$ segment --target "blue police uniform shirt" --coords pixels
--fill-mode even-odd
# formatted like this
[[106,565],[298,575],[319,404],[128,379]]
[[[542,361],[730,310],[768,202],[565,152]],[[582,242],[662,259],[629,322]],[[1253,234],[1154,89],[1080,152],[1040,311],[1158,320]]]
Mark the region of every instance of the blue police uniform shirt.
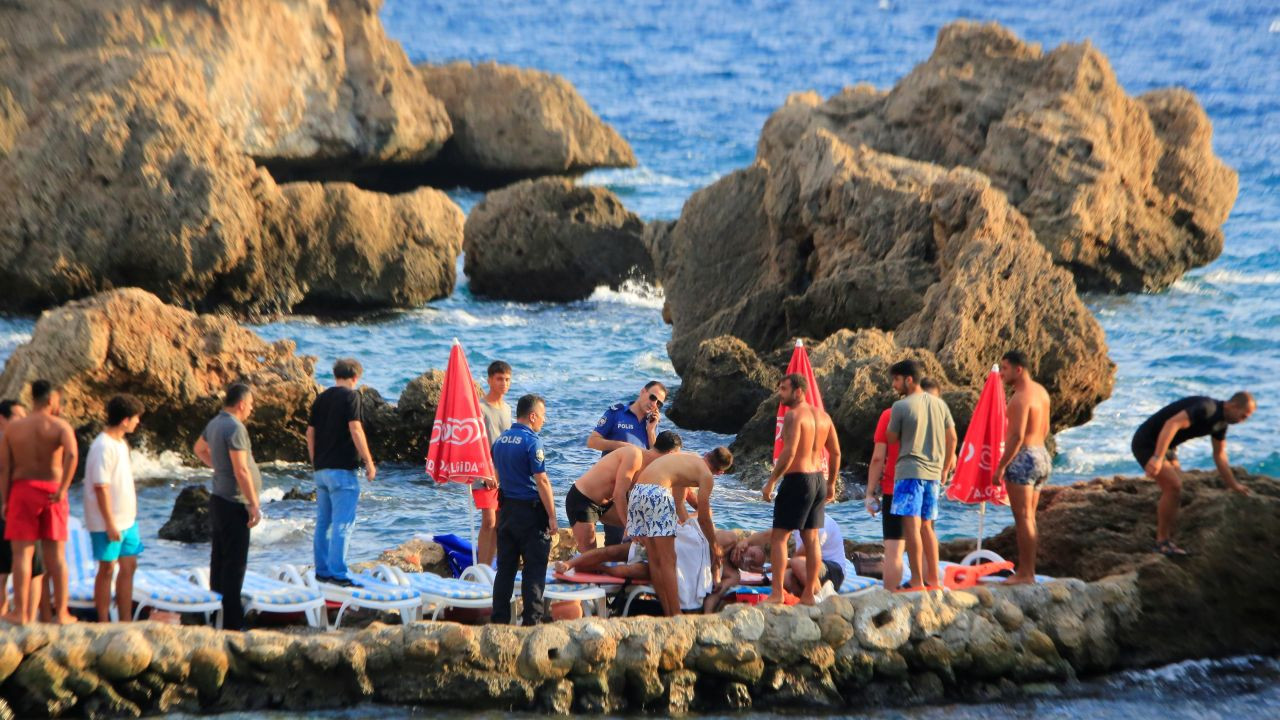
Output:
[[633,414],[630,409],[630,403],[622,402],[609,407],[599,419],[594,430],[607,440],[626,442],[645,449],[649,449],[649,440],[645,422]]
[[498,476],[500,491],[504,497],[516,500],[538,500],[539,496],[533,475],[545,472],[545,455],[542,440],[532,429],[517,421],[495,441],[492,447],[492,456]]

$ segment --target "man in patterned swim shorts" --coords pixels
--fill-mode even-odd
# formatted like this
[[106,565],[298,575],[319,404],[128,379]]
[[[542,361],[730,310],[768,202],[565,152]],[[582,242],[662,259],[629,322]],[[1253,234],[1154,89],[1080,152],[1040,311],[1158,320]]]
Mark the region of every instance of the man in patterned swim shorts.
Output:
[[1012,584],[1034,583],[1038,540],[1035,515],[1041,490],[1050,477],[1052,460],[1044,444],[1049,430],[1050,399],[1046,389],[1032,379],[1025,355],[1017,350],[1005,353],[1000,362],[1000,375],[1003,382],[1014,390],[1008,405],[1005,449],[996,473],[995,482],[1005,481],[1015,524],[1019,554],[1015,575],[1005,582]]
[[[717,537],[710,506],[711,493],[714,487],[714,476],[722,473],[732,466],[732,455],[727,448],[718,447],[700,457],[690,453],[674,453],[658,458],[642,472],[628,494],[626,533],[643,545],[649,556],[649,574],[665,615],[674,616],[680,613],[675,550],[676,524],[685,520],[687,513],[685,506],[688,489],[696,487],[698,492],[698,521],[704,537],[712,539]],[[718,544],[710,542],[712,581],[718,581],[723,550]]]

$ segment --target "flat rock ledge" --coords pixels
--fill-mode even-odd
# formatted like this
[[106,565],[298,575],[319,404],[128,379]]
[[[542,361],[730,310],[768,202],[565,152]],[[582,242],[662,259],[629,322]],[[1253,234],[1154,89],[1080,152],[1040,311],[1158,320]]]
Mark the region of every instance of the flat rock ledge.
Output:
[[1125,665],[1125,648],[1118,644],[1139,616],[1141,603],[1136,579],[1131,573],[1097,581],[1061,580],[1038,586],[895,596],[880,589],[854,598],[831,598],[815,609],[735,606],[718,615],[673,618],[583,619],[530,628],[426,622],[331,633],[234,632],[151,623],[128,625],[29,626],[0,633],[0,717],[133,717],[173,712],[216,712],[273,709],[306,710],[346,706],[358,702],[540,711],[548,713],[638,711],[672,714],[764,708],[841,708],[1010,697]]

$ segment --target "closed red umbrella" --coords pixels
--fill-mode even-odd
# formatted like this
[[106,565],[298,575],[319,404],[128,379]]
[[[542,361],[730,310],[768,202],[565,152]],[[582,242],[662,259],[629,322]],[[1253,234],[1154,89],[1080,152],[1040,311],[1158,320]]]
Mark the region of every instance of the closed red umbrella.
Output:
[[[807,380],[809,389],[806,395],[807,401],[820,410],[825,410],[817,382],[805,348],[802,340],[796,339],[795,347],[787,368],[787,374],[799,373]],[[788,408],[780,403],[776,419],[775,434],[775,441],[772,460],[776,461],[782,451],[783,443],[782,437],[784,418]],[[821,469],[825,476],[829,469],[829,454],[824,450],[822,457]]]
[[[425,473],[440,483],[456,482],[468,484],[477,479],[496,479],[489,442],[482,418],[482,414],[469,367],[461,344],[455,339],[450,353],[442,390],[433,425],[425,465]],[[474,515],[468,513],[471,520],[471,536],[474,563],[475,532]]]
[[966,503],[980,503],[980,511],[977,550],[964,560],[966,565],[971,558],[998,557],[989,552],[984,555],[981,547],[984,531],[986,502],[1008,505],[1006,489],[1002,482],[996,482],[995,473],[1003,453],[1006,424],[1006,405],[1005,392],[998,373],[998,366],[994,366],[988,376],[959,451],[955,474],[947,492],[948,498]]

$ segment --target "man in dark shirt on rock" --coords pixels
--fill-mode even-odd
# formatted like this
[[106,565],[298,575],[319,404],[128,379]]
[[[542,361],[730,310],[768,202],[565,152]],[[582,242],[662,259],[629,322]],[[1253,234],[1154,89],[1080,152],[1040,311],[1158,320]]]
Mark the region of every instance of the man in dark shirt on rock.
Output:
[[362,423],[361,400],[356,388],[363,368],[354,358],[338,359],[333,368],[335,384],[320,394],[312,405],[307,434],[309,456],[313,464],[317,496],[317,515],[314,539],[315,574],[317,581],[347,586],[352,584],[347,575],[346,557],[348,540],[355,523],[360,487],[356,469],[363,465],[366,479],[371,482],[376,478],[376,467],[370,453]]
[[1241,390],[1225,402],[1202,396],[1187,397],[1166,406],[1142,423],[1133,437],[1131,446],[1133,454],[1148,476],[1156,480],[1162,491],[1158,505],[1156,551],[1168,556],[1184,556],[1189,554],[1173,542],[1172,538],[1176,525],[1182,482],[1181,469],[1176,452],[1177,447],[1188,440],[1209,435],[1211,439],[1214,462],[1222,481],[1228,489],[1247,495],[1250,491],[1236,479],[1229,465],[1226,447],[1227,426],[1247,420],[1257,407],[1253,395]]
[[531,627],[547,618],[544,596],[546,569],[548,565],[552,535],[558,530],[550,482],[546,471],[544,446],[538,434],[546,419],[545,401],[540,396],[531,394],[518,399],[516,422],[496,440],[492,448],[494,465],[499,482],[497,549],[497,565],[493,591],[492,623],[509,624],[515,574],[523,560],[522,598],[523,602],[522,624]]
[[207,424],[193,451],[202,462],[214,470],[209,508],[212,537],[210,571],[210,589],[222,595],[223,629],[238,630],[242,628],[244,615],[241,594],[246,569],[251,529],[261,522],[260,499],[262,486],[260,471],[253,457],[250,439],[244,423],[252,414],[255,399],[248,384],[234,383],[227,388],[222,411]]

